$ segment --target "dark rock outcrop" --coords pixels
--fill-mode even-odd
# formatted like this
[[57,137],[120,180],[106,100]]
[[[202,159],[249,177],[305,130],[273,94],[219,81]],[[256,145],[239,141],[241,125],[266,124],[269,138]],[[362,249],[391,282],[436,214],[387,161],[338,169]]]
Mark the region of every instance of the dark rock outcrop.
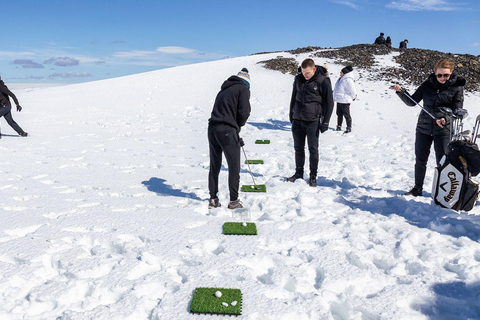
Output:
[[[447,58],[451,60],[455,63],[455,72],[460,76],[466,79],[467,83],[464,89],[471,92],[480,90],[480,56],[476,56],[467,54],[454,54],[424,49],[408,49],[400,51],[399,49],[391,48],[382,45],[362,44],[348,46],[335,49],[327,50],[316,47],[299,48],[288,52],[294,54],[310,53],[312,58],[319,57],[333,59],[337,64],[346,65],[351,65],[359,71],[371,71],[375,80],[380,80],[396,82],[403,84],[410,84],[418,86],[427,79],[428,75],[432,73],[435,63],[442,58]],[[279,56],[278,58],[260,62],[265,64],[263,67],[287,73],[295,74],[298,68],[298,64],[295,59]],[[400,67],[379,66],[376,62],[375,56],[387,55],[393,52],[400,52],[393,60],[398,63]]]

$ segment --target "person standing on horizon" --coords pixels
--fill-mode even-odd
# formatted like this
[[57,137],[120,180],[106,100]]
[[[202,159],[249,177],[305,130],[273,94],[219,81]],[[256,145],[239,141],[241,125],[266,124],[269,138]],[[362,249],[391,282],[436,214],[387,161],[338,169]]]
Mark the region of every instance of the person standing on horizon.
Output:
[[[3,80],[2,81],[0,77],[0,118],[3,116],[7,122],[20,136],[25,137],[28,135],[13,119],[11,114],[11,110],[12,106],[11,107],[10,96],[14,101],[18,112],[20,112],[22,109],[16,97],[8,88],[5,84]],[[0,137],[1,139],[1,132]]]
[[298,179],[303,179],[305,159],[305,140],[307,140],[310,156],[309,160],[310,170],[310,178],[309,185],[313,187],[317,186],[317,174],[319,158],[318,146],[319,144],[319,131],[323,133],[327,131],[334,104],[331,82],[326,69],[320,66],[316,66],[312,59],[308,58],[301,63],[301,72],[296,75],[294,83],[290,105],[290,110],[289,117],[292,124],[292,133],[294,142],[295,158],[295,174],[285,180],[289,182],[294,182]]
[[344,133],[350,133],[352,125],[352,119],[350,113],[350,104],[356,99],[357,95],[354,83],[353,69],[350,65],[343,68],[340,72],[340,77],[337,81],[335,85],[334,92],[334,99],[337,103],[337,107],[336,111],[337,117],[337,124],[336,131],[341,131],[342,122],[344,116],[347,124],[346,129]]
[[392,47],[392,42],[390,36],[387,36],[385,45],[390,48]]
[[406,39],[402,41],[401,41],[399,45],[399,49],[403,49],[403,50],[407,49],[408,40]]
[[239,136],[240,128],[245,125],[251,111],[250,100],[250,76],[247,69],[243,68],[238,74],[230,77],[222,84],[221,90],[217,95],[209,121],[208,132],[210,162],[209,179],[208,185],[210,194],[209,209],[220,207],[221,205],[218,198],[218,181],[219,175],[222,165],[222,153],[224,153],[227,161],[229,174],[228,179],[230,198],[228,208],[233,209],[244,208],[238,197],[240,177],[240,149],[243,145],[243,141]]
[[379,37],[376,38],[374,44],[386,45],[386,41],[384,37],[384,33],[382,31],[379,36]]

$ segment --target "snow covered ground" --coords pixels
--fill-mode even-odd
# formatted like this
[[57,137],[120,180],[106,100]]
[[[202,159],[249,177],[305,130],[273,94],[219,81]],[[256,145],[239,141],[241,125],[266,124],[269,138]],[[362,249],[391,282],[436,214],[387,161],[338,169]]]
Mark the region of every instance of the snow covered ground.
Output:
[[[294,173],[294,154],[288,112],[293,76],[262,68],[257,62],[289,53],[275,53],[190,65],[97,82],[50,88],[26,89],[15,92],[25,110],[13,116],[30,135],[21,139],[1,120],[3,137],[0,141],[0,319],[210,319],[218,317],[189,314],[189,306],[195,287],[240,288],[243,294],[243,314],[239,319],[271,320],[322,319],[480,319],[480,204],[469,213],[458,213],[432,204],[429,190],[419,199],[401,195],[413,185],[414,131],[419,109],[406,107],[384,82],[374,82],[369,71],[356,72],[358,99],[352,104],[353,132],[347,135],[330,130],[320,136],[320,168],[317,188],[309,187],[304,180],[286,184],[284,177]],[[221,209],[207,210],[208,143],[206,129],[213,102],[222,82],[243,67],[250,69],[252,115],[242,132],[248,159],[263,159],[266,164],[251,166],[257,183],[267,184],[267,194],[241,193],[241,198],[258,227],[258,236],[223,236],[222,224],[236,220],[228,208],[227,168],[220,172]],[[470,130],[480,109],[480,94],[466,94],[465,106],[471,114],[464,127]],[[316,58],[317,64],[327,64],[334,84],[342,67],[331,60]],[[434,157],[430,158],[426,186],[432,185]],[[243,164],[240,183],[251,184],[251,177]],[[378,58],[379,66],[392,64],[391,55]],[[255,139],[271,139],[270,145],[254,145]],[[334,114],[329,128],[336,126]],[[307,55],[296,56],[301,62]]]

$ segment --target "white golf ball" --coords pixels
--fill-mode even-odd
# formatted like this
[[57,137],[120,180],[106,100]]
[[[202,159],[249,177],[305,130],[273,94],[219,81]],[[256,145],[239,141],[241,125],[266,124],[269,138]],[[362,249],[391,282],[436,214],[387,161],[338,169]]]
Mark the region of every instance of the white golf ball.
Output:
[[215,294],[216,297],[219,298],[223,295],[222,294],[220,291],[216,291]]
[[243,227],[246,227],[247,225],[246,221],[245,223],[244,221],[242,224]]
[[228,307],[228,303],[224,302],[222,302],[222,304],[223,306]]
[[236,301],[235,301],[231,302],[232,307],[233,306],[236,306],[238,302]]

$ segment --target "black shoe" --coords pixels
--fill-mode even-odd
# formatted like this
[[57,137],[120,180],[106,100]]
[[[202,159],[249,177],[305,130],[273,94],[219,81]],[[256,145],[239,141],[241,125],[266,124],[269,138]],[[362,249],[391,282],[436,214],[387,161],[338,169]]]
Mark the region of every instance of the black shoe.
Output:
[[344,132],[346,135],[346,133],[350,133],[351,132],[351,128],[349,127],[348,126]]
[[416,197],[418,196],[422,196],[422,188],[421,188],[414,186],[411,190],[403,194],[406,195],[411,195]]
[[238,199],[234,201],[230,201],[228,205],[228,209],[238,209],[243,208],[243,204],[241,203],[239,199]]
[[295,174],[292,176],[286,179],[287,182],[294,182],[298,179],[303,179],[303,173],[302,175],[295,173],[297,174]]
[[308,182],[309,186],[314,187],[318,186],[317,185],[316,178],[316,176],[311,176],[310,179],[309,184]]
[[221,205],[218,198],[214,198],[209,200],[209,204],[208,208],[211,209],[221,207]]
[[25,137],[29,136],[28,135],[28,133],[26,132],[24,132],[20,134],[20,136]]
[[336,131],[341,131],[341,126],[337,125],[336,127]]

